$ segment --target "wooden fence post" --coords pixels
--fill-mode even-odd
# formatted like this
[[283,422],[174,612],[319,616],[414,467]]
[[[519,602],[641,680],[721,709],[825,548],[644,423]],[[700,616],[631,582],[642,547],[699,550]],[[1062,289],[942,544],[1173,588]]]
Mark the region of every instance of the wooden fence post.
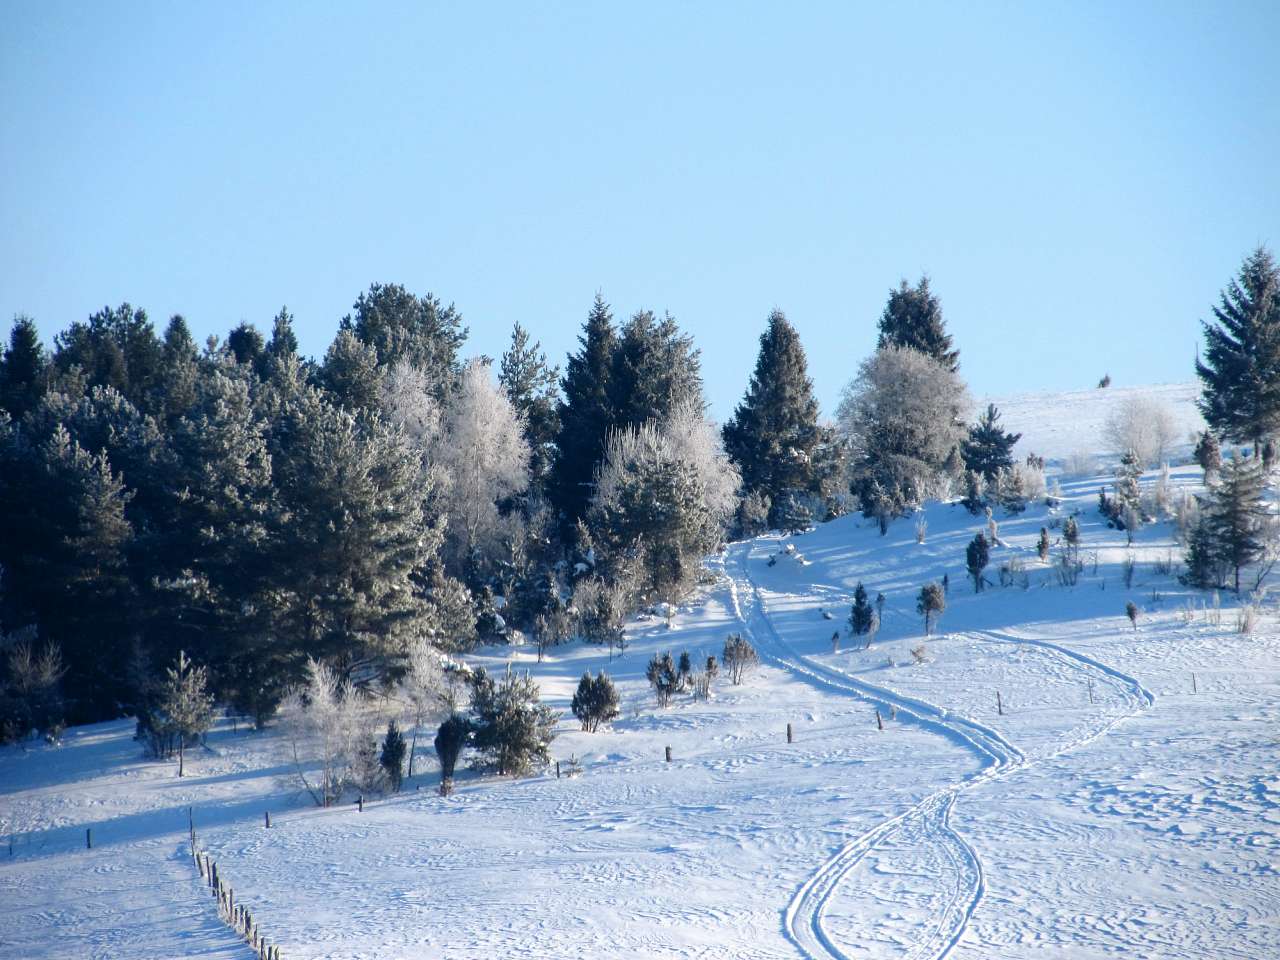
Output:
[[1193,695],[1194,694],[1198,693],[1197,686],[1196,676],[1193,672],[1191,675],[1193,691]]
[[1001,695],[999,691],[997,691],[997,700],[998,714],[1003,716],[1003,711],[1002,704]]
[[789,721],[786,727],[786,731],[787,743],[789,744],[793,743],[793,732],[792,725]]
[[269,830],[271,826],[270,815],[269,810],[264,812],[265,820],[265,828]]
[[358,812],[362,813],[363,811],[364,801],[363,794],[359,794],[357,802],[358,808]]
[[878,729],[882,731],[884,729],[881,715],[877,707],[875,711]]
[[669,746],[665,746],[665,759],[669,764],[672,760],[672,748]]
[[86,849],[92,849],[91,829],[87,827],[86,832]]

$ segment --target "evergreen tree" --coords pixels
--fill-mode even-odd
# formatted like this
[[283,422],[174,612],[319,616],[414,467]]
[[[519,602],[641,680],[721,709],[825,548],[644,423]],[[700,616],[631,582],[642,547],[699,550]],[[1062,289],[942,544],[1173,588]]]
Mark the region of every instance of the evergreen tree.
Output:
[[326,354],[319,372],[319,380],[331,397],[336,405],[352,411],[371,410],[376,409],[383,381],[383,372],[379,365],[375,347],[361,341],[347,328],[340,330]]
[[162,340],[158,394],[154,396],[151,407],[160,422],[169,427],[179,417],[190,411],[196,402],[197,392],[197,381],[201,376],[198,351],[184,318],[180,315],[174,315],[167,326]]
[[472,674],[473,743],[499,775],[517,776],[528,772],[534,763],[548,763],[549,747],[555,735],[554,729],[558,716],[555,711],[540,702],[538,687],[527,673],[523,675],[508,670],[504,679],[496,684],[481,667]]
[[449,795],[457,761],[463,749],[470,743],[473,733],[472,725],[467,718],[455,713],[441,724],[434,739],[434,747],[441,767],[441,794]]
[[965,473],[965,495],[960,501],[969,513],[976,516],[984,511],[987,505],[986,494],[986,485],[982,475],[976,471],[970,470]]
[[1234,456],[1222,469],[1220,481],[1211,491],[1206,513],[1221,558],[1234,574],[1234,591],[1240,593],[1241,571],[1259,558],[1263,551],[1262,529],[1267,514],[1262,499],[1264,476],[1260,463]]
[[560,429],[557,408],[558,386],[558,370],[547,365],[546,357],[539,343],[530,339],[530,334],[517,322],[513,330],[511,343],[501,359],[498,380],[512,406],[520,418],[524,436],[530,452],[530,467],[531,483],[540,491],[545,482],[555,454],[555,441]]
[[946,333],[939,300],[931,293],[928,276],[922,276],[918,284],[911,288],[904,278],[898,288],[890,291],[889,298],[879,322],[879,336],[877,347],[895,346],[913,349],[929,356],[952,372],[958,371],[958,351],[953,348],[951,337]]
[[1047,527],[1041,527],[1039,537],[1037,543],[1037,554],[1042,563],[1048,561],[1050,546],[1050,539]]
[[968,438],[962,442],[962,453],[966,468],[981,475],[988,484],[994,483],[1002,470],[1009,469],[1013,464],[1012,450],[1022,435],[1004,431],[998,424],[1000,414],[994,404],[990,404],[974,426],[970,428]]
[[758,357],[745,397],[723,429],[725,449],[740,470],[745,490],[750,494],[762,494],[779,503],[784,491],[792,489],[809,490],[814,485],[813,460],[819,437],[817,418],[818,407],[807,371],[806,357],[797,333],[781,311],[775,310],[769,317],[767,328],[761,337]]
[[1203,361],[1197,361],[1196,369],[1204,387],[1199,406],[1211,428],[1227,439],[1254,445],[1255,457],[1264,440],[1280,431],[1280,270],[1269,250],[1260,246],[1244,260],[1238,275],[1223,292],[1212,322],[1202,322],[1206,343]]
[[989,563],[990,551],[988,542],[983,533],[979,532],[966,548],[966,567],[974,583],[975,593],[982,591],[984,583],[983,571]]
[[640,426],[648,420],[663,421],[682,404],[690,400],[702,400],[702,391],[699,351],[693,347],[691,337],[681,333],[674,319],[668,314],[660,320],[650,311],[638,311],[622,328],[613,357],[607,386],[612,427]]
[[572,701],[571,708],[574,716],[581,722],[583,732],[596,732],[602,722],[606,723],[616,718],[620,712],[617,691],[609,677],[603,671],[594,679],[588,670],[581,679]]
[[233,355],[237,363],[248,365],[256,370],[261,368],[266,349],[266,343],[262,335],[252,323],[242,322],[228,333],[226,345]]
[[379,763],[393,791],[399,792],[403,778],[403,769],[404,761],[407,751],[407,744],[394,719],[389,721],[386,734],[383,741],[379,757]]
[[603,458],[606,436],[614,421],[609,399],[609,381],[617,337],[608,305],[598,293],[579,340],[581,350],[568,358],[562,385],[563,398],[557,408],[559,427],[550,486],[551,499],[570,523],[584,515],[591,496],[595,470]]
[[852,631],[855,635],[863,635],[869,633],[873,623],[874,613],[868,599],[868,595],[863,585],[860,581],[856,587],[851,613],[849,621]]
[[917,600],[917,610],[924,618],[926,636],[931,636],[936,623],[946,608],[945,594],[940,584],[936,583],[931,583],[924,586],[921,590]]
[[282,307],[278,314],[273,318],[272,335],[266,347],[266,354],[273,359],[279,361],[286,357],[298,357],[299,343],[293,328],[293,317],[288,311],[287,307]]
[[679,679],[674,660],[669,651],[660,655],[655,653],[647,665],[645,675],[653,690],[659,706],[664,708],[669,705],[671,699],[679,686]]
[[158,393],[161,370],[161,345],[145,312],[126,303],[115,309],[107,307],[91,316],[86,323],[76,322],[55,338],[54,367],[61,373],[68,373],[77,366],[88,384],[114,387],[143,411],[152,412],[151,401]]
[[806,531],[813,525],[813,516],[804,496],[799,491],[789,490],[783,493],[774,511],[776,524],[789,535],[797,535]]
[[48,362],[34,322],[25,316],[15,317],[9,338],[9,344],[0,357],[0,410],[7,410],[14,421],[18,421],[39,402],[47,386],[48,376]]
[[378,365],[386,367],[405,360],[424,374],[437,401],[444,402],[458,370],[458,353],[468,333],[461,316],[452,305],[446,307],[432,295],[417,297],[398,284],[373,284],[367,293],[362,293],[353,306],[354,314],[344,317],[341,324],[343,330],[350,330],[358,341],[372,348]]
[[1217,475],[1222,461],[1220,445],[1215,435],[1209,430],[1205,430],[1200,435],[1194,449],[1194,457],[1204,472],[1206,482]]
[[175,665],[166,669],[166,677],[159,687],[156,712],[150,720],[153,729],[171,734],[176,745],[179,759],[179,777],[184,777],[184,753],[185,745],[203,735],[213,723],[213,697],[207,692],[208,676],[206,667],[193,665],[183,651],[179,651]]

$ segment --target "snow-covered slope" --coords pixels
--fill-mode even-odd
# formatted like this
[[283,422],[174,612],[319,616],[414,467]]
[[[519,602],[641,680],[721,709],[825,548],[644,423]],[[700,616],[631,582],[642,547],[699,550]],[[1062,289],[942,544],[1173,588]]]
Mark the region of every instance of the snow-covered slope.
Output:
[[[989,574],[997,586],[976,595],[964,577],[963,548],[980,523],[957,506],[931,505],[923,544],[910,521],[895,522],[887,536],[853,516],[795,538],[760,537],[712,559],[717,579],[668,626],[654,619],[632,624],[628,651],[612,663],[601,649],[566,645],[541,665],[527,649],[491,651],[479,661],[531,670],[552,702],[563,710],[583,669],[609,668],[623,690],[624,714],[610,729],[589,735],[565,719],[553,753],[583,760],[583,775],[556,780],[553,770],[520,782],[469,775],[452,798],[437,797],[432,769],[394,797],[328,811],[314,810],[282,782],[273,735],[218,728],[180,781],[171,766],[141,761],[126,722],[74,730],[63,746],[0,750],[0,832],[13,834],[13,856],[0,847],[0,957],[249,957],[218,924],[184,851],[189,804],[202,842],[286,958],[569,956],[695,957],[1264,957],[1280,955],[1280,784],[1274,762],[1280,706],[1280,640],[1273,612],[1253,638],[1235,634],[1232,601],[1214,622],[1159,564],[1173,549],[1167,524],[1140,532],[1132,588],[1123,586],[1124,536],[1097,522],[1096,479],[1067,486],[1067,504],[1003,521]],[[763,667],[738,688],[721,679],[709,704],[680,697],[664,711],[648,695],[642,667],[656,650],[718,653],[727,633],[743,632],[759,649]],[[1038,530],[1079,509],[1087,568],[1076,587],[1064,587],[1033,551]],[[884,628],[867,650],[842,627],[857,582],[885,595]],[[951,586],[939,636],[924,641],[914,599],[922,584],[946,576]],[[1135,631],[1123,614],[1127,600],[1142,608]],[[998,587],[1000,565],[1013,564],[1010,586]]]
[[1001,413],[1003,428],[1023,435],[1015,451],[1018,456],[1034,453],[1059,463],[1077,455],[1100,454],[1104,457],[1115,457],[1124,451],[1110,450],[1103,431],[1108,417],[1127,401],[1136,398],[1153,401],[1167,408],[1176,426],[1175,450],[1184,460],[1192,447],[1190,435],[1204,429],[1204,422],[1195,404],[1200,392],[1199,382],[1127,387],[1123,386],[1064,392],[982,397],[979,409],[985,409],[988,403],[995,403]]

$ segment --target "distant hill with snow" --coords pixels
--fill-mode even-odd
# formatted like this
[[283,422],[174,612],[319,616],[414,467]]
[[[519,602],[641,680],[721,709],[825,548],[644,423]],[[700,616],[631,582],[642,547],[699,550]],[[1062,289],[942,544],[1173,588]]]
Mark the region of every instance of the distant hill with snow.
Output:
[[1110,450],[1104,434],[1104,427],[1109,415],[1127,400],[1136,397],[1153,399],[1167,406],[1178,427],[1178,455],[1189,456],[1192,445],[1191,434],[1204,429],[1205,424],[1195,404],[1200,392],[1199,382],[1101,388],[1064,392],[1027,393],[1003,396],[985,396],[980,399],[979,411],[994,402],[1002,414],[1002,424],[1006,430],[1023,433],[1015,452],[1021,457],[1033,452],[1057,464],[1075,455],[1119,456],[1120,451]]

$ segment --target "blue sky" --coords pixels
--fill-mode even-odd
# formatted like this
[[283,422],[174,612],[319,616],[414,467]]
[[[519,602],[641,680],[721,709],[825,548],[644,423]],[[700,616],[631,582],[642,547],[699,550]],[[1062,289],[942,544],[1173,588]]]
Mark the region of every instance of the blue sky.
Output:
[[767,313],[781,307],[800,330],[825,412],[875,341],[875,323],[891,285],[929,272],[975,394],[1092,386],[1106,370],[1121,384],[1189,379],[1201,319],[1251,247],[1280,242],[1280,3],[785,4],[491,4],[146,4],[10,4],[0,36],[0,317],[32,315],[46,338],[104,305],[128,301],[146,308],[158,326],[180,311],[200,338],[248,319],[264,329],[283,303],[295,314],[304,352],[321,355],[357,294],[379,280],[455,302],[472,330],[468,353],[500,354],[517,319],[561,362],[599,289],[621,317],[643,307],[670,311],[701,345],[713,414],[726,417],[743,392]]

